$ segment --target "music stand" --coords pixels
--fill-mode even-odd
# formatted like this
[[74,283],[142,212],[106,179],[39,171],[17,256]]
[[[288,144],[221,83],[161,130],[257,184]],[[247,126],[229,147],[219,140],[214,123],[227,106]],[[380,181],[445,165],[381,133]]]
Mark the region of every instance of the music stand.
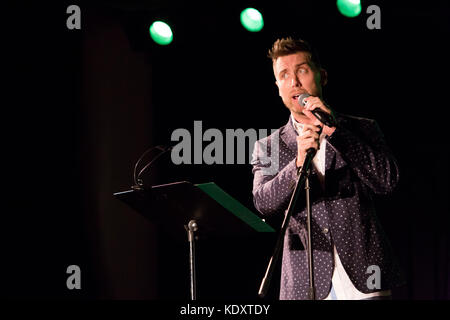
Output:
[[190,286],[191,299],[196,300],[195,242],[197,234],[203,237],[226,237],[244,235],[257,232],[276,232],[273,228],[214,183],[194,184],[187,181],[181,181],[167,184],[159,185],[146,189],[135,189],[114,193],[114,196],[147,218],[158,224],[164,225],[172,236],[178,238],[187,231],[189,246]]

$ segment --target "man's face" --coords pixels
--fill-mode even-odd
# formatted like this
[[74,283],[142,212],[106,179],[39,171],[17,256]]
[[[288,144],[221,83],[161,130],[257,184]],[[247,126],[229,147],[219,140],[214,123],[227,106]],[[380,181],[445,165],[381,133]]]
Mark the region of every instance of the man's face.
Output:
[[[273,66],[277,85],[283,102],[286,106],[293,114],[297,121],[308,120],[308,118],[303,113],[303,107],[298,104],[298,96],[303,93],[307,93],[314,96],[322,96],[321,76],[321,72],[314,67],[312,62],[310,61],[309,54],[305,52],[300,52],[290,55],[278,57]],[[325,77],[327,75],[323,69],[322,73]]]

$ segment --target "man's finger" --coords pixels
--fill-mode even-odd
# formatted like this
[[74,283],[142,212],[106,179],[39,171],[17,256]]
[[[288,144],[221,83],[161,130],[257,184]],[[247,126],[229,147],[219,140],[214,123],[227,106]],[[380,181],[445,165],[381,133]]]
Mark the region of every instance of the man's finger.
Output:
[[311,138],[319,139],[319,135],[318,132],[314,132],[310,130],[303,132],[300,133],[299,137],[303,140]]
[[317,132],[319,132],[321,130],[320,123],[319,125],[305,124],[304,123],[302,130],[302,131],[311,130]]

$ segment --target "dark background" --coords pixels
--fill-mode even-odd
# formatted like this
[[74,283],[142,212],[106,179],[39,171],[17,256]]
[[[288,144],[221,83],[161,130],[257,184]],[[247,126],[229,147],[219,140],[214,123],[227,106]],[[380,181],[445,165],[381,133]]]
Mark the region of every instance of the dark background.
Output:
[[[450,4],[446,1],[417,4],[406,1],[362,1],[363,12],[352,20],[339,14],[334,1],[293,1],[289,3],[250,1],[233,4],[228,2],[154,1],[144,5],[136,1],[106,1],[95,4],[65,1],[59,4],[25,3],[8,5],[4,11],[3,26],[2,160],[3,178],[1,249],[1,296],[11,298],[110,299],[188,299],[187,242],[174,241],[159,227],[114,198],[111,194],[131,188],[133,164],[148,147],[160,144],[170,144],[171,133],[177,128],[193,129],[194,120],[202,120],[203,129],[263,129],[278,128],[286,123],[289,114],[278,96],[267,51],[277,38],[288,36],[303,38],[315,46],[329,75],[329,82],[324,91],[325,100],[339,112],[376,119],[400,164],[401,182],[397,191],[388,198],[377,198],[378,213],[405,272],[408,284],[394,291],[394,297],[400,299],[450,299],[448,217],[449,150],[447,143],[448,113],[448,49]],[[205,241],[199,244],[199,299],[254,299],[274,244],[272,235]],[[149,185],[184,180],[199,183],[213,181],[252,210],[252,177],[250,165],[171,165],[168,155],[145,178]],[[148,24],[157,18],[167,20],[174,32],[174,42],[168,47],[156,46],[148,36]],[[249,6],[258,7],[266,21],[260,33],[248,33],[239,23],[239,12]],[[82,290],[68,290],[66,268],[73,264],[80,266],[82,273]],[[81,7],[81,30],[68,30],[66,9],[72,3]],[[381,30],[368,30],[366,9],[372,3],[381,7]],[[274,280],[269,297],[276,297],[278,283]]]

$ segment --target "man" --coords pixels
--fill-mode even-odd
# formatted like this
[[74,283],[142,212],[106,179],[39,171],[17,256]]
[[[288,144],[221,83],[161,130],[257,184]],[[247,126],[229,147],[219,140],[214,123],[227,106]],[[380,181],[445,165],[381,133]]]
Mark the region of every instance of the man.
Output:
[[[389,244],[376,216],[372,199],[374,194],[389,194],[396,187],[399,177],[396,161],[386,145],[382,134],[374,120],[341,115],[332,111],[323,101],[321,88],[327,84],[327,73],[321,66],[316,54],[304,40],[278,39],[269,52],[280,97],[291,114],[287,124],[268,137],[256,142],[252,161],[254,177],[253,193],[255,207],[265,216],[285,213],[297,178],[298,168],[303,165],[308,149],[315,148],[317,152],[312,162],[310,179],[312,212],[311,224],[315,294],[316,299],[382,299],[390,296],[390,289],[401,284],[403,280]],[[296,209],[290,220],[284,240],[282,264],[280,299],[309,299],[309,281],[307,251],[306,216],[304,193],[298,199]],[[325,126],[310,112],[317,108],[331,116],[337,122],[335,127]],[[278,142],[279,156],[276,174],[265,169],[273,164],[267,162],[273,159],[271,151]],[[304,93],[310,94],[304,107],[298,103],[298,96]]]

